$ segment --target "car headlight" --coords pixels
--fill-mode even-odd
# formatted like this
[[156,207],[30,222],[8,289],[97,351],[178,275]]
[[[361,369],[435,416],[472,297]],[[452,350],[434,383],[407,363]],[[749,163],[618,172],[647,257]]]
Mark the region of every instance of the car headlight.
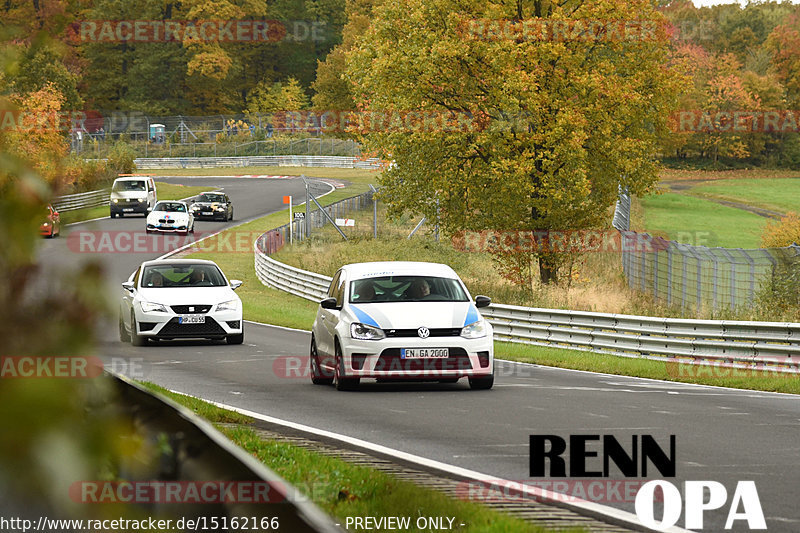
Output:
[[143,312],[147,313],[154,312],[160,312],[167,313],[168,311],[164,305],[157,303],[149,302],[145,301],[141,301],[140,306]]
[[216,211],[220,211],[220,212],[224,210],[225,208],[221,206],[217,206],[215,209]]
[[234,311],[238,310],[239,306],[239,299],[234,299],[217,304],[216,311]]
[[479,338],[486,336],[486,329],[484,320],[481,319],[462,328],[460,336],[464,338],[471,339]]
[[350,329],[351,337],[355,339],[364,340],[379,340],[385,338],[385,334],[382,329],[362,323],[351,323]]
[[115,203],[115,204],[119,202],[119,199],[113,199],[113,203]]

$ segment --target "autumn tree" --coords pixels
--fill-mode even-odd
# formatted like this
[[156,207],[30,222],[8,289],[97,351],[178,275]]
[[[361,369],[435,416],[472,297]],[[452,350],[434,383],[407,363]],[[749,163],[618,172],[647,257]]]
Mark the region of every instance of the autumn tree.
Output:
[[[447,231],[496,229],[505,230],[566,230],[607,226],[608,208],[614,203],[620,186],[641,195],[657,181],[658,162],[653,159],[657,136],[666,126],[666,117],[675,104],[679,77],[665,66],[668,51],[661,17],[649,0],[561,3],[543,0],[509,3],[475,0],[389,0],[377,7],[370,27],[348,55],[347,74],[358,105],[371,112],[465,113],[475,119],[464,127],[390,129],[366,135],[364,141],[397,163],[381,178],[391,213],[409,211],[423,214]],[[542,39],[507,32],[498,21],[536,18],[547,22],[574,21],[569,34]],[[531,250],[527,260],[538,260],[541,282],[557,282],[558,255]],[[624,39],[612,25],[625,21],[654,21],[652,31]],[[576,21],[607,21],[595,38],[587,38]]]

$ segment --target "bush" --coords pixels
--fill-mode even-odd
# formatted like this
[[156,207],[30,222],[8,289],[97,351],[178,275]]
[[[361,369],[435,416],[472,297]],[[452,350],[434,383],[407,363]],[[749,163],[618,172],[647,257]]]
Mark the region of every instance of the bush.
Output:
[[128,143],[117,141],[112,146],[108,153],[107,162],[107,168],[113,175],[122,174],[132,174],[136,169],[134,161],[136,153],[133,147]]
[[761,241],[763,246],[769,248],[775,248],[788,246],[794,243],[800,243],[800,217],[796,212],[791,212],[777,221],[768,223],[763,232]]

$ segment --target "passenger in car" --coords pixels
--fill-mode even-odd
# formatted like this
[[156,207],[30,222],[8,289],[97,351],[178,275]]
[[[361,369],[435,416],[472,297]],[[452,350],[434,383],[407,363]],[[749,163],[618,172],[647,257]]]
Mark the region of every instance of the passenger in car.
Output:
[[153,272],[150,276],[149,281],[147,285],[149,287],[164,287],[164,279],[162,275],[158,272]]
[[356,295],[355,301],[358,303],[363,303],[370,302],[374,300],[376,295],[375,290],[374,283],[369,280],[360,282]]

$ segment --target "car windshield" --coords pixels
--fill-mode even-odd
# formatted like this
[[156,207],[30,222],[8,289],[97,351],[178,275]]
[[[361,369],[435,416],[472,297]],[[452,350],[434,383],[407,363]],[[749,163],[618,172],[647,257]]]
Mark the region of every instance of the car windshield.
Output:
[[163,288],[208,287],[215,287],[226,286],[227,282],[219,269],[213,265],[191,264],[167,264],[163,265],[146,266],[143,272],[141,286],[147,288]]
[[427,301],[468,301],[467,295],[458,280],[451,278],[446,278],[430,276],[405,276],[385,276],[353,280],[350,284],[350,303],[371,303],[394,302]]
[[169,212],[187,212],[185,204],[174,202],[160,202],[155,205],[154,211]]
[[135,191],[145,191],[146,189],[144,181],[138,180],[119,180],[114,182],[112,190],[116,192]]
[[224,195],[220,194],[201,194],[196,201],[201,202],[225,202]]

